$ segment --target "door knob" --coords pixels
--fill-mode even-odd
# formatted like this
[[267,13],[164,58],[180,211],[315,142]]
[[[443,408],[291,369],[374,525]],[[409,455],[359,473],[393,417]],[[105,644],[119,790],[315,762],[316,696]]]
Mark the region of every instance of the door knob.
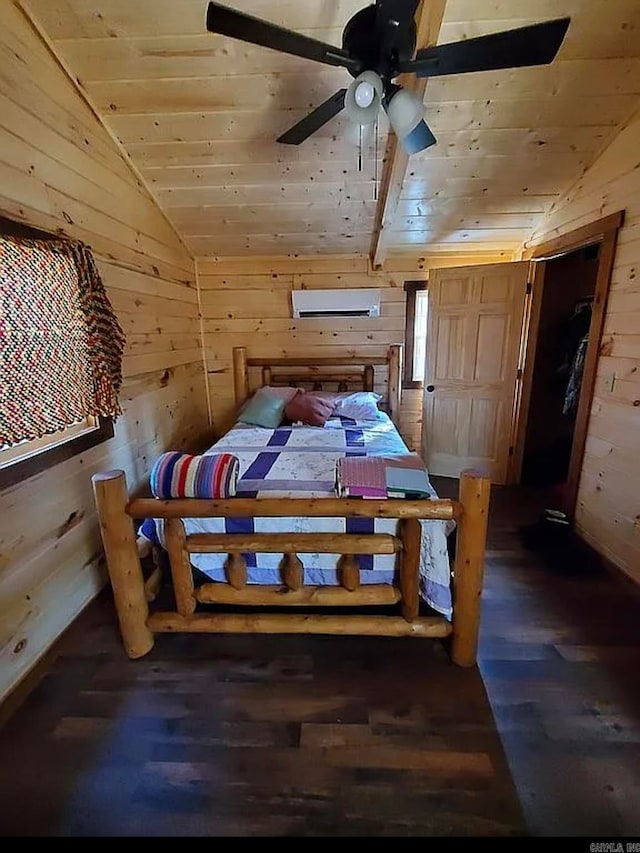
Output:
[[430,384],[426,386],[426,391],[430,393],[431,393],[435,390],[435,386],[431,384]]

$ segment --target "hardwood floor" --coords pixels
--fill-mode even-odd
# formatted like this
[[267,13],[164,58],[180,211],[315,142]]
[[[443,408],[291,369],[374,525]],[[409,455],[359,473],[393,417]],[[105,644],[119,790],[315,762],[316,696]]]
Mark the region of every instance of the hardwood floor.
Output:
[[[471,671],[454,667],[437,641],[289,636],[159,636],[151,654],[130,662],[122,650],[108,593],[92,604],[63,638],[48,672],[0,731],[0,833],[5,836],[524,836],[639,836],[640,828],[640,590],[587,564],[581,555],[552,562],[524,546],[517,526],[535,520],[542,497],[521,490],[495,489],[493,494],[479,666]],[[443,497],[455,484],[433,480]]]
[[[512,488],[493,489],[479,659],[479,667],[520,799],[529,833],[544,836],[640,837],[640,589],[625,578],[606,571],[590,552],[567,541],[547,544],[536,523],[548,497],[541,491]],[[442,496],[453,496],[457,482],[433,479]]]

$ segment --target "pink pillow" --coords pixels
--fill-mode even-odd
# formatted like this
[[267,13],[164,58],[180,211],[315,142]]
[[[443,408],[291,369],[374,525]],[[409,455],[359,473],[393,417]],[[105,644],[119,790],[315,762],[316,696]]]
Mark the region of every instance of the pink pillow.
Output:
[[328,419],[331,415],[333,408],[333,401],[320,397],[312,392],[305,392],[301,390],[286,404],[284,412],[285,417],[294,422],[300,421],[308,425],[323,427]]

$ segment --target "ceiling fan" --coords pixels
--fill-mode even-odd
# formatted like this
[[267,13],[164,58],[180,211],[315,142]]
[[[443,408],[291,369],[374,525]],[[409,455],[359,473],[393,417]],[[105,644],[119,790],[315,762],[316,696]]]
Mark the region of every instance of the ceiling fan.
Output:
[[382,106],[395,133],[409,154],[426,149],[437,141],[424,120],[425,107],[421,96],[392,82],[400,74],[414,74],[419,78],[443,76],[452,74],[550,64],[556,56],[569,26],[570,18],[566,17],[457,42],[424,48],[416,51],[416,27],[414,16],[420,0],[377,0],[354,14],[343,30],[342,47],[336,47],[213,2],[208,3],[206,21],[207,31],[329,65],[344,67],[354,79],[350,86],[339,90],[276,140],[281,143],[299,145],[344,109],[351,120],[362,126],[374,122]]

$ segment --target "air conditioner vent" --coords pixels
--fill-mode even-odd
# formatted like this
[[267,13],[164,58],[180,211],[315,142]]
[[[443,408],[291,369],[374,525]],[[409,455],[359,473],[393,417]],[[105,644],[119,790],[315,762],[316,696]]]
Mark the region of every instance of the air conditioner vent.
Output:
[[380,316],[380,289],[352,289],[348,290],[334,289],[324,290],[300,290],[292,291],[292,305],[293,317],[297,319],[326,318],[344,317],[349,318],[367,318]]
[[[299,311],[299,318],[310,318],[335,317],[337,313],[336,311],[324,311],[320,310],[316,311],[308,310],[310,311]],[[346,317],[367,317],[372,316],[368,310],[364,309],[356,309],[354,310],[346,310],[340,311],[339,316]]]

